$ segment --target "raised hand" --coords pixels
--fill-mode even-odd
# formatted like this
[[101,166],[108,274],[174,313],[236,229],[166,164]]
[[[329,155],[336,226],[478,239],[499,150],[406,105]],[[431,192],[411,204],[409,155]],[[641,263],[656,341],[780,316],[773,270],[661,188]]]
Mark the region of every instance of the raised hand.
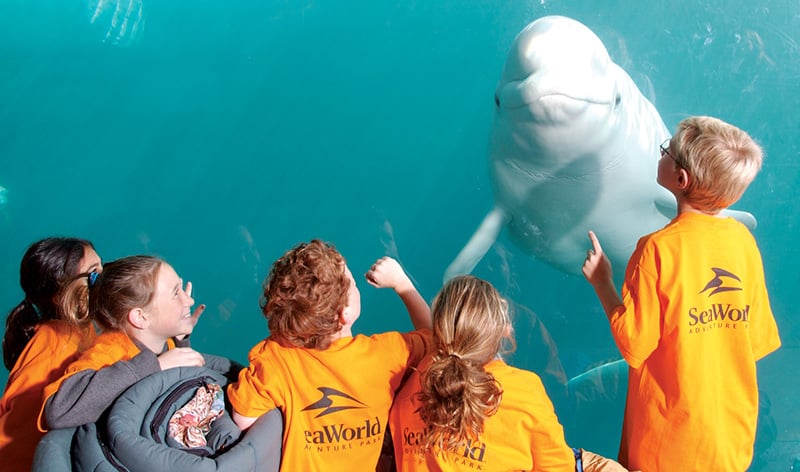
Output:
[[367,282],[378,288],[391,288],[399,292],[413,287],[413,284],[405,272],[397,261],[391,257],[385,256],[376,261],[365,275]]
[[612,278],[612,269],[610,261],[603,251],[602,247],[597,237],[593,231],[589,231],[588,235],[593,247],[587,251],[587,255],[582,267],[582,272],[586,279],[594,286],[603,283],[609,282]]

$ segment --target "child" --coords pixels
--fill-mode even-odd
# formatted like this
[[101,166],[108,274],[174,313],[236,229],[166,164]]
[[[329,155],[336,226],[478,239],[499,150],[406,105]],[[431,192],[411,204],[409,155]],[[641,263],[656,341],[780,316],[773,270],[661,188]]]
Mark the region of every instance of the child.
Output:
[[[173,338],[190,335],[204,307],[200,306],[193,314],[189,308],[195,303],[191,296],[191,284],[184,290],[182,281],[171,266],[158,258],[147,256],[133,256],[120,259],[106,264],[102,273],[89,279],[88,293],[88,311],[92,318],[103,331],[88,350],[67,368],[64,376],[46,387],[39,426],[41,430],[72,427],[97,421],[100,416],[124,390],[149,374],[174,367],[202,365],[223,372],[231,368],[229,360],[212,356],[205,356],[188,347],[174,347]],[[65,289],[61,304],[80,312],[81,291],[88,289],[84,284],[72,284]]]
[[59,377],[69,363],[76,359],[81,351],[91,343],[95,336],[94,328],[88,318],[70,311],[58,311],[54,301],[64,281],[78,275],[85,281],[89,273],[102,271],[102,263],[91,242],[81,239],[56,237],[43,239],[32,244],[23,256],[20,267],[20,284],[25,294],[25,299],[8,314],[3,342],[4,362],[10,373],[0,405],[0,461],[8,471],[31,471],[35,448],[43,434],[36,428],[36,419],[40,410],[44,387]]
[[[391,332],[371,336],[353,335],[351,328],[360,315],[360,293],[342,255],[330,244],[314,240],[296,246],[275,262],[264,286],[262,310],[268,321],[270,335],[251,350],[249,356],[250,366],[241,372],[239,380],[228,389],[234,420],[244,431],[262,414],[276,407],[281,408],[285,421],[282,470],[314,470],[337,471],[364,470],[375,467],[381,450],[389,408],[404,375],[421,357],[425,348],[426,334],[417,331],[406,334]],[[396,261],[388,257],[377,261],[365,276],[374,287],[392,287],[404,301],[416,329],[430,328],[430,313],[427,305]]]
[[[396,462],[398,471],[475,470],[575,471],[624,470],[619,464],[591,453],[571,449],[565,441],[563,429],[540,379],[535,373],[509,366],[501,358],[502,351],[513,349],[514,344],[507,303],[490,283],[472,276],[459,276],[448,281],[433,301],[433,350],[410,376],[395,399],[389,422],[393,435]],[[584,469],[575,469],[579,457]]]
[[648,471],[744,471],[751,463],[758,410],[756,361],[778,348],[780,341],[768,298],[760,253],[750,232],[734,219],[720,217],[718,213],[738,200],[762,166],[762,150],[744,131],[712,117],[690,117],[680,122],[675,136],[661,147],[662,156],[658,168],[657,182],[676,196],[679,215],[659,231],[641,238],[627,266],[621,299],[613,283],[610,264],[593,232],[588,233],[592,243],[582,271],[594,288],[609,319],[613,338],[629,366],[628,392],[619,459],[623,465]]

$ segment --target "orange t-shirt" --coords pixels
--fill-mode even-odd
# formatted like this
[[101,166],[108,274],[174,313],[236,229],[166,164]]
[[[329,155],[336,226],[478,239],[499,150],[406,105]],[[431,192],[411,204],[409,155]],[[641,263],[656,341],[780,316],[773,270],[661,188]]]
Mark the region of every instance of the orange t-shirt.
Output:
[[758,408],[756,361],[779,347],[780,341],[767,293],[761,257],[753,237],[744,226],[732,219],[685,212],[661,230],[641,239],[629,262],[622,291],[623,305],[611,315],[611,330],[619,350],[630,365],[627,400],[619,460],[627,468],[649,471],[729,471],[746,470],[752,459]]
[[[495,360],[485,365],[485,370],[493,375],[504,391],[498,412],[484,421],[484,431],[479,439],[463,445],[452,451],[425,450],[424,423],[416,411],[420,405],[415,395],[420,391],[420,373],[415,370],[398,394],[392,407],[389,422],[391,428],[398,471],[457,471],[476,470],[575,471],[575,460],[573,452],[566,442],[563,429],[557,418],[552,404],[539,377],[535,373],[509,366],[501,360]],[[420,363],[419,370],[425,370],[432,360],[428,357]]]
[[427,330],[403,334],[392,332],[369,336],[359,335],[336,340],[326,350],[284,347],[268,338],[256,345],[249,353],[250,366],[240,373],[238,381],[228,387],[229,399],[234,410],[245,417],[257,417],[276,407],[282,410],[285,422],[283,444],[282,470],[296,471],[307,470],[347,471],[366,469],[377,464],[383,441],[389,409],[405,373],[423,357],[431,334]]
[[63,321],[48,321],[37,326],[35,334],[25,347],[10,374],[3,396],[0,400],[0,462],[7,471],[30,471],[36,446],[43,435],[38,429],[36,423],[42,403],[45,386],[57,379],[62,375],[67,367],[95,337],[94,327],[79,328]]

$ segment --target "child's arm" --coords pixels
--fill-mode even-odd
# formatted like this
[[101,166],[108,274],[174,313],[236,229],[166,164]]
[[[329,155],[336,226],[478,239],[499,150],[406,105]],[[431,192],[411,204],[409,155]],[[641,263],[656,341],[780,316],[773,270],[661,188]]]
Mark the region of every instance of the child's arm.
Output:
[[587,256],[582,267],[582,272],[594,289],[608,318],[610,318],[617,307],[623,305],[623,303],[617,291],[613,281],[611,264],[608,258],[604,253],[597,237],[592,231],[589,231],[589,237],[592,243],[593,248],[587,252]]
[[122,392],[141,379],[160,370],[157,357],[150,351],[144,351],[128,361],[118,361],[100,370],[86,369],[72,374],[61,383],[56,392],[47,399],[44,408],[44,421],[48,429],[56,429],[72,427],[95,422]]
[[390,257],[384,257],[377,260],[365,275],[368,283],[379,288],[393,288],[397,293],[405,305],[415,329],[432,329],[432,323],[430,309],[428,305],[416,289],[410,279],[396,260]]
[[250,417],[244,416],[240,414],[233,410],[232,414],[232,418],[241,431],[245,431],[249,429],[256,420],[258,420],[258,417]]
[[157,356],[151,351],[145,349],[128,361],[121,360],[97,370],[85,369],[77,372],[64,379],[58,387],[58,390],[47,398],[44,408],[43,421],[48,429],[68,428],[96,422],[104,411],[114,402],[119,395],[136,382],[153,373],[173,367],[186,366],[203,366],[203,356],[190,348],[175,348]]

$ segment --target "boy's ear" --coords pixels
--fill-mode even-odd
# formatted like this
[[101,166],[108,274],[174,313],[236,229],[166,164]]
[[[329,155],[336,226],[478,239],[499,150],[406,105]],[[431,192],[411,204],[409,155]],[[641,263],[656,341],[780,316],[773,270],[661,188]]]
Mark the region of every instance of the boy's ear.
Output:
[[144,329],[148,327],[150,322],[149,316],[140,308],[134,308],[129,311],[127,317],[128,322],[136,329]]
[[688,172],[684,168],[679,168],[678,173],[676,180],[677,181],[678,189],[682,190],[686,190],[688,188],[691,178]]
[[342,326],[345,326],[349,324],[352,324],[353,320],[352,319],[352,315],[351,311],[348,306],[346,306],[340,311],[339,316],[339,320]]

